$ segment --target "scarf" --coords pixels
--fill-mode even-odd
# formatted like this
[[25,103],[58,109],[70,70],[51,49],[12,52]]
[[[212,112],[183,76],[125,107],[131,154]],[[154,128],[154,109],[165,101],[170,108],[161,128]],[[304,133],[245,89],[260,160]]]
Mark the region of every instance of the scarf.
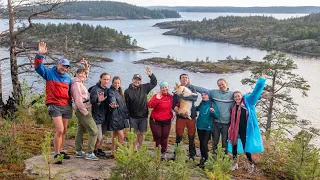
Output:
[[[241,115],[241,108],[246,108],[243,100],[242,98],[241,104],[240,104],[238,109],[235,108],[237,107],[236,102],[233,106],[231,110],[231,123],[229,129],[229,138],[231,142],[232,145],[235,145],[237,143],[239,128],[240,119]],[[248,118],[248,114],[246,119],[247,120]]]

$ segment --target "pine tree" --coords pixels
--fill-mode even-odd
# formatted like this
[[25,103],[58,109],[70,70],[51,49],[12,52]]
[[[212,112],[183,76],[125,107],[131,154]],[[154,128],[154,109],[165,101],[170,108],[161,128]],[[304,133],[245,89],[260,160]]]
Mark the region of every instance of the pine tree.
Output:
[[296,179],[319,179],[320,175],[319,156],[320,150],[316,148],[310,143],[314,136],[313,134],[308,132],[309,131],[302,130],[295,136],[293,142],[288,146],[285,166],[284,168],[287,173],[291,178]]
[[297,123],[297,118],[296,113],[298,105],[293,101],[293,97],[291,95],[291,90],[294,89],[300,90],[303,96],[307,96],[307,92],[310,88],[306,80],[292,71],[298,68],[294,61],[284,53],[280,52],[272,52],[264,57],[264,61],[256,67],[251,70],[251,78],[247,78],[242,80],[242,84],[247,84],[252,85],[256,83],[256,80],[263,71],[266,73],[268,81],[265,87],[265,91],[272,95],[267,99],[261,99],[257,105],[261,110],[260,115],[262,120],[260,123],[265,129],[268,133],[271,129],[273,124],[286,123]]

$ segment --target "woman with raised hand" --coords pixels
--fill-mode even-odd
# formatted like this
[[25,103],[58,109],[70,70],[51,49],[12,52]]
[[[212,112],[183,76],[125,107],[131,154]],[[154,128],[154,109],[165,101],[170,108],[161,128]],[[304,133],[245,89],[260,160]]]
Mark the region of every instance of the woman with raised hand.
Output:
[[255,167],[252,158],[251,153],[256,153],[263,152],[263,144],[260,133],[260,129],[259,129],[255,106],[261,95],[263,91],[265,85],[266,79],[265,73],[262,73],[261,77],[258,80],[254,89],[252,93],[244,95],[239,91],[234,91],[233,96],[235,102],[231,109],[231,122],[229,130],[229,134],[228,136],[231,143],[232,147],[233,158],[235,162],[231,169],[234,170],[238,169],[237,156],[237,142],[239,136],[244,150],[246,154],[248,161],[249,161],[248,172],[253,172]]
[[[75,113],[78,120],[78,124],[76,136],[75,140],[76,152],[76,157],[84,157],[89,160],[98,160],[98,159],[93,152],[97,138],[97,133],[98,131],[95,122],[92,117],[91,112],[91,105],[89,100],[87,88],[84,86],[84,82],[87,78],[89,70],[89,66],[86,60],[83,59],[82,62],[86,68],[79,68],[76,72],[75,76],[72,80],[71,90],[71,94],[76,106],[76,111]],[[88,154],[86,154],[82,151],[83,141],[83,136],[86,131],[89,133],[88,144]]]
[[112,79],[112,84],[108,91],[108,102],[110,111],[108,114],[108,122],[107,120],[108,127],[108,131],[113,131],[112,144],[112,149],[113,153],[115,151],[117,146],[116,145],[114,141],[116,138],[119,143],[123,143],[124,139],[124,133],[123,129],[130,127],[128,121],[129,117],[128,110],[126,106],[124,95],[123,91],[121,87],[121,81],[120,77],[116,76]]
[[107,156],[105,152],[104,153],[102,149],[103,135],[103,124],[105,123],[108,110],[107,93],[108,89],[107,87],[110,81],[111,77],[111,75],[106,72],[105,72],[100,75],[100,77],[99,81],[96,85],[92,86],[89,90],[90,94],[90,101],[92,105],[92,115],[95,122],[98,130],[98,134],[97,141],[95,147],[94,153],[98,156],[102,157],[106,157]]
[[161,146],[161,158],[164,159],[166,158],[166,155],[168,143],[168,138],[170,133],[171,125],[171,121],[173,117],[172,109],[173,101],[173,94],[172,96],[169,92],[168,82],[163,81],[159,84],[160,86],[160,91],[151,98],[148,103],[148,107],[153,109],[150,116],[150,126],[156,146],[157,148],[160,144]]

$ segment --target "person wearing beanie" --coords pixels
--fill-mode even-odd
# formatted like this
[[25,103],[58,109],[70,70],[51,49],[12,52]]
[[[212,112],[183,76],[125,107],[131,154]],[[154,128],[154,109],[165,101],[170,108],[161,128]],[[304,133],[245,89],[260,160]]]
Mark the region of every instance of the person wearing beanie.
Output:
[[202,101],[196,108],[196,110],[200,112],[199,113],[196,126],[197,126],[198,137],[200,142],[200,146],[201,156],[200,162],[198,165],[202,168],[204,168],[204,164],[207,160],[208,158],[208,142],[211,136],[211,132],[213,127],[213,121],[214,119],[218,119],[220,115],[217,106],[208,98],[210,97],[210,93],[208,90],[204,89],[201,94],[202,100]]
[[173,116],[173,114],[171,110],[172,109],[173,99],[173,94],[172,96],[169,92],[168,82],[163,81],[159,84],[160,86],[160,91],[151,98],[148,103],[148,107],[153,109],[152,110],[150,117],[150,126],[153,136],[153,138],[156,143],[156,147],[161,146],[161,159],[165,159],[166,157],[167,148],[168,144],[168,139],[171,127],[171,123]]
[[[234,102],[233,97],[233,91],[229,91],[228,84],[226,80],[222,78],[221,78],[216,81],[218,82],[217,83],[218,89],[213,89],[209,90],[210,94],[210,99],[214,101],[215,105],[216,104],[220,114],[219,118],[214,120],[214,123],[212,133],[212,151],[215,155],[217,147],[220,141],[220,137],[221,135],[222,148],[224,148],[225,155],[226,154],[228,154],[228,142],[227,144],[228,136],[228,132],[230,121],[230,111],[232,106]],[[193,85],[190,86],[195,89],[197,93],[202,93],[205,88]]]

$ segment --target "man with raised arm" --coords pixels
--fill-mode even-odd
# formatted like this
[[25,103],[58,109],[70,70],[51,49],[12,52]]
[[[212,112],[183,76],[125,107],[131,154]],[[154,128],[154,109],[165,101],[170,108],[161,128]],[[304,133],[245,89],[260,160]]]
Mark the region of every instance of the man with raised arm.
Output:
[[52,119],[52,120],[55,125],[54,148],[55,153],[54,158],[54,164],[60,164],[62,163],[60,155],[63,155],[63,159],[70,159],[70,156],[65,153],[61,151],[63,147],[66,134],[67,130],[68,120],[72,118],[72,111],[71,98],[70,93],[71,79],[67,72],[70,66],[70,62],[66,59],[62,59],[58,60],[57,64],[51,68],[46,68],[43,63],[44,56],[47,52],[47,47],[45,42],[40,42],[38,46],[38,52],[35,57],[34,64],[35,71],[46,80],[46,101],[45,103],[48,107],[48,113]]
[[[215,153],[215,151],[219,142],[220,136],[221,134],[222,142],[222,146],[224,149],[226,154],[228,153],[227,146],[228,135],[228,131],[230,123],[230,110],[234,102],[233,97],[233,92],[229,90],[226,80],[222,78],[220,78],[217,82],[217,87],[218,85],[219,89],[215,89],[209,90],[211,97],[210,97],[215,103],[216,104],[220,114],[219,118],[214,120],[213,125],[212,141],[212,145],[213,153]],[[196,90],[199,93],[203,92],[204,88],[192,85]]]
[[157,80],[156,77],[148,67],[146,69],[146,73],[149,77],[150,78],[150,82],[151,83],[141,84],[141,79],[142,79],[141,75],[137,74],[133,75],[132,82],[129,86],[125,91],[124,96],[125,94],[125,99],[129,113],[130,119],[129,117],[130,126],[130,130],[132,127],[135,131],[138,137],[136,143],[135,141],[135,146],[136,150],[140,149],[144,140],[144,134],[147,130],[148,118],[147,95],[157,84]]

